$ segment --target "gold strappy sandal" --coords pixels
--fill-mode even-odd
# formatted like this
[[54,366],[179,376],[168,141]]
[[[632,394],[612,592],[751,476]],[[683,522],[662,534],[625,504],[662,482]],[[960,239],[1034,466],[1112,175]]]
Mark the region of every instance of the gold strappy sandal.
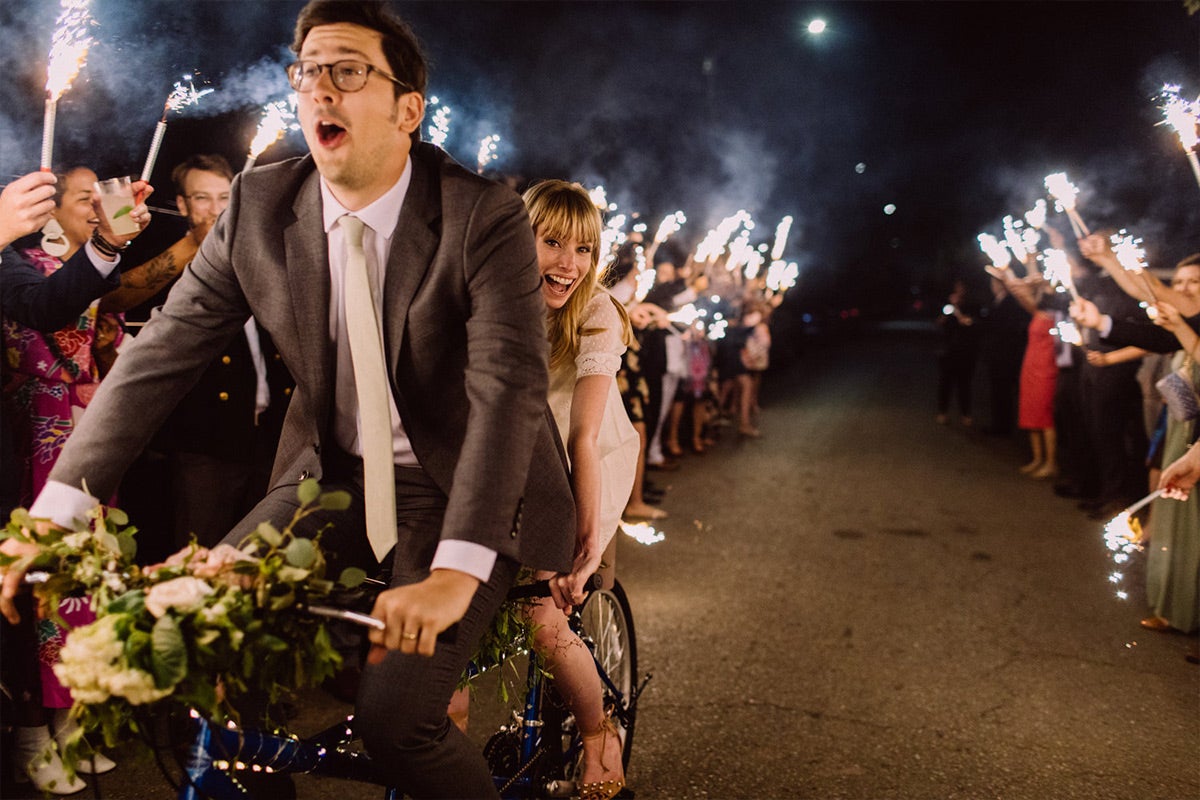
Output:
[[[621,792],[625,785],[624,780],[606,780],[608,781],[582,782],[577,784],[579,800],[611,800]],[[619,739],[618,734],[610,719],[606,718],[598,730],[593,733],[581,735],[584,742],[594,741],[597,737],[601,739],[600,750],[603,754],[607,735],[611,735]],[[601,766],[607,768],[602,759]]]

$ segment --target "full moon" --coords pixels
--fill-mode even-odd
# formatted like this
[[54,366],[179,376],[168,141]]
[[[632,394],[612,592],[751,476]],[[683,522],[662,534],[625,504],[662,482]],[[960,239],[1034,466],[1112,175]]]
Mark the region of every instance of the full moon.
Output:
[[807,29],[810,34],[822,34],[826,29],[826,22],[821,19],[813,19],[808,25]]

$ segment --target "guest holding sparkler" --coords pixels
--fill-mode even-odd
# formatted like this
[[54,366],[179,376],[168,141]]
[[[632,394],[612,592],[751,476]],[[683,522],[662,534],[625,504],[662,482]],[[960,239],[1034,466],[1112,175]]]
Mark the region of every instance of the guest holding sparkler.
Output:
[[1048,285],[1035,270],[1024,279],[1017,279],[1008,269],[1000,273],[1006,288],[1030,317],[1020,375],[1018,425],[1028,431],[1031,451],[1031,461],[1020,468],[1020,472],[1036,480],[1050,479],[1057,475],[1056,435],[1053,406],[1058,370],[1056,359],[1056,342],[1051,332],[1057,322],[1054,312],[1041,307],[1042,290]]
[[[97,312],[96,295],[112,288],[120,253],[132,237],[117,237],[111,230],[91,189],[97,177],[91,170],[79,166],[55,178],[27,176],[10,185],[0,197],[5,245],[13,235],[32,232],[41,221],[41,248],[27,248],[22,255],[43,280],[39,283],[20,281],[11,289],[7,286],[14,271],[8,250],[5,254],[4,348],[5,474],[16,464],[22,464],[15,496],[5,491],[5,518],[14,504],[27,504],[41,488],[64,443],[114,359],[121,332],[120,319]],[[74,726],[66,715],[73,698],[51,672],[64,632],[50,620],[40,621],[34,635],[32,613],[25,625],[5,625],[4,681],[14,689],[17,726],[15,756],[18,775],[32,781],[40,791],[69,795],[86,787],[78,778],[68,778],[55,746],[71,734]],[[69,622],[87,622],[92,615],[75,599],[57,610]],[[98,752],[94,759],[75,765],[80,772],[106,772],[116,765]],[[27,289],[53,286],[61,290],[40,302],[15,302]],[[144,204],[130,210],[140,232],[150,220]],[[144,182],[134,191],[150,192]],[[61,309],[50,309],[50,301],[61,303]],[[70,283],[54,280],[62,272]]]
[[[1200,389],[1200,367],[1196,363],[1200,353],[1200,314],[1186,319],[1173,304],[1161,299],[1157,304],[1154,324],[1162,331],[1153,335],[1154,327],[1144,322],[1121,322],[1103,314],[1094,304],[1081,300],[1074,304],[1072,312],[1080,324],[1097,330],[1112,344],[1134,344],[1157,350],[1165,344],[1178,349],[1172,362],[1172,372],[1161,385],[1169,410],[1166,437],[1163,448],[1163,463],[1170,464],[1183,456],[1196,440],[1200,427],[1196,397]],[[1200,495],[1192,495],[1182,503],[1160,498],[1153,503],[1149,532],[1154,543],[1147,552],[1147,594],[1152,615],[1141,621],[1142,626],[1152,630],[1177,630],[1190,633],[1200,625]],[[1177,266],[1172,283],[1172,295],[1193,307],[1200,301],[1200,253],[1185,259]],[[1160,486],[1174,479],[1175,471],[1168,468],[1169,473],[1160,480]]]
[[[1126,506],[1129,499],[1140,495],[1146,480],[1144,464],[1147,442],[1141,419],[1141,392],[1137,379],[1139,365],[1136,361],[1099,365],[1093,359],[1080,364],[1080,388],[1088,436],[1096,467],[1096,497],[1079,504],[1092,520],[1107,520]],[[1125,321],[1145,318],[1135,299],[1126,294],[1109,273],[1096,268],[1089,259],[1079,263],[1082,274],[1075,282],[1079,294],[1112,318]],[[1088,330],[1083,332],[1085,349],[1106,354],[1117,349],[1118,345]]]
[[578,793],[583,800],[609,800],[623,788],[622,743],[602,707],[601,685],[588,650],[570,628],[561,610],[584,601],[583,584],[596,570],[613,568],[615,549],[601,562],[617,529],[632,485],[641,440],[629,422],[614,379],[623,352],[634,342],[624,307],[598,285],[599,242],[603,223],[588,193],[580,185],[554,180],[538,183],[524,193],[536,241],[551,349],[549,403],[569,458],[576,511],[576,541],[574,565],[569,573],[539,573],[538,578],[549,578],[554,596],[533,606],[532,619],[538,626],[535,635],[557,689],[576,719],[582,735],[584,753]]

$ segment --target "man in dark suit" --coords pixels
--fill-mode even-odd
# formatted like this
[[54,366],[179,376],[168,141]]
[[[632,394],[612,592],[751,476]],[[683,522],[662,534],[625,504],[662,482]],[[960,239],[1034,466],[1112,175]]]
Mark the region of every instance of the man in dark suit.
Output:
[[[312,515],[314,525],[334,524],[324,541],[335,549],[338,565],[388,563],[393,587],[381,594],[372,613],[386,623],[364,673],[358,699],[358,725],[383,777],[415,797],[493,797],[497,794],[479,751],[446,718],[447,702],[466,663],[522,563],[542,569],[569,571],[574,539],[574,510],[562,454],[546,404],[547,346],[534,242],[524,207],[514,193],[458,166],[436,148],[418,142],[424,107],[425,66],[418,45],[404,24],[380,4],[316,1],[301,11],[293,47],[300,60],[288,70],[310,156],[250,171],[235,180],[230,204],[163,306],[116,364],[56,465],[51,484],[31,510],[60,521],[76,514],[80,484],[104,497],[183,392],[251,314],[268,330],[296,382],[276,458],[272,490],[231,537],[266,519],[286,525],[297,503],[295,484],[310,476],[350,492],[355,501],[348,513]],[[390,398],[397,520],[391,557],[381,553],[363,501],[363,442],[359,397],[348,341],[344,296],[352,268],[365,260],[375,296]],[[3,590],[10,594],[17,577],[9,572]]]

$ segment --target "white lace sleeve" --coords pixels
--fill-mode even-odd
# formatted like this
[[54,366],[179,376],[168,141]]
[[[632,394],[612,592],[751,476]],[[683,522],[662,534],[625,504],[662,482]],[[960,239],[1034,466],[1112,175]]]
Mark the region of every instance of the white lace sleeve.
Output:
[[576,358],[576,379],[591,375],[602,375],[615,376],[621,364],[621,357],[626,348],[622,341],[621,330],[621,319],[612,299],[606,292],[599,291],[585,309],[581,330],[580,350]]

